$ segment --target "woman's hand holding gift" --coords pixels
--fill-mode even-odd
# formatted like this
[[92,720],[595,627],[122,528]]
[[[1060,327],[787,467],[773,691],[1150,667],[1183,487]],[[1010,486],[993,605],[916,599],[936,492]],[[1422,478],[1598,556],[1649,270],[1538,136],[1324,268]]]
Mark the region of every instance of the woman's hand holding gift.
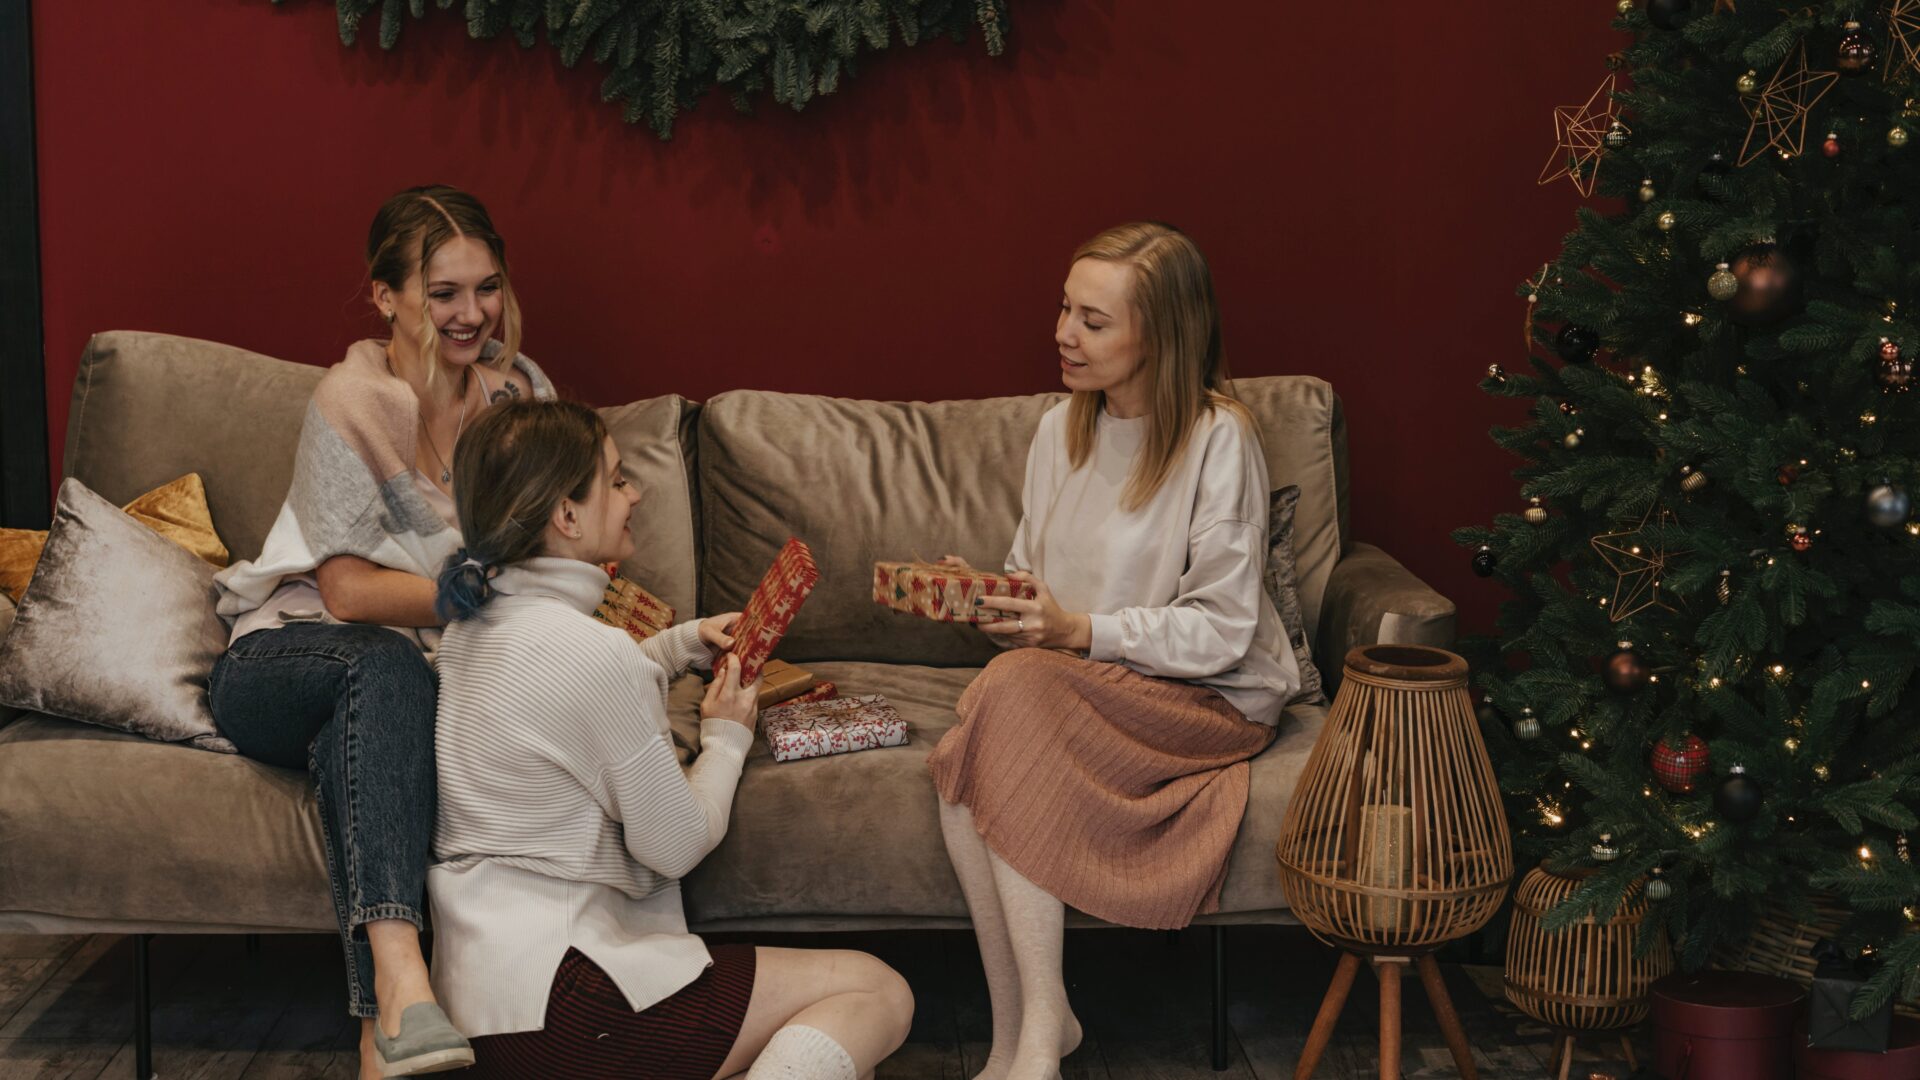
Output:
[[734,642],[731,631],[740,617],[741,612],[729,612],[712,616],[700,621],[698,631],[700,639],[716,657],[732,649]]
[[999,613],[999,620],[978,624],[981,630],[1014,647],[1060,648],[1084,652],[1091,647],[1091,622],[1087,614],[1068,612],[1061,607],[1046,584],[1027,572],[1020,571],[1007,575],[1011,579],[1033,585],[1036,591],[1036,598],[998,597],[982,597],[975,601],[982,611]]
[[759,715],[758,699],[762,681],[756,678],[751,685],[743,686],[740,681],[740,666],[738,658],[729,654],[716,665],[715,677],[706,690],[701,706],[702,719],[721,719],[740,724],[752,732],[756,728]]

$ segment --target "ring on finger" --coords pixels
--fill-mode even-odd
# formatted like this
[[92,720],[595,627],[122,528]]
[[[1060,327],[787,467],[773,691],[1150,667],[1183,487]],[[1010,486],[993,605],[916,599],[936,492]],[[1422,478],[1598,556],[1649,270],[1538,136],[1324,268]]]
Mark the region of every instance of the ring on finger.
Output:
[[1024,632],[1024,621],[1023,617],[1018,617],[1016,620],[1017,631]]

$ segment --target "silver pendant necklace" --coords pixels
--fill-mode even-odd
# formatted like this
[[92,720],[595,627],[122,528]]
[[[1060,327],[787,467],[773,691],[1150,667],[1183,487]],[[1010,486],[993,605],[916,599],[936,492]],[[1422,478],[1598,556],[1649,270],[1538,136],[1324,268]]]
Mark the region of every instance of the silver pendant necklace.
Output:
[[[450,486],[452,478],[450,466],[439,451],[427,426],[424,415],[420,415],[421,429],[437,462],[441,465],[440,482],[442,486]],[[471,369],[467,368],[463,370],[463,386],[461,394],[461,406],[456,425],[455,446],[464,428],[464,423],[471,386]]]

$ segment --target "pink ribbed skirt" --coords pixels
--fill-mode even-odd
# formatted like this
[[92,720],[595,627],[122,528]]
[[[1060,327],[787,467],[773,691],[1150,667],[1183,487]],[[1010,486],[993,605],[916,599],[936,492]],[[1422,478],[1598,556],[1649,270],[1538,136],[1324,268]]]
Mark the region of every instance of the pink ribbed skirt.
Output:
[[1120,664],[1091,661],[1048,649],[1025,648],[997,656],[964,692],[956,708],[962,722],[947,733],[928,759],[940,798],[969,808],[986,844],[1014,869],[1071,907],[1108,922],[1140,928],[1183,928],[1197,915],[1217,910],[1231,847],[1244,815],[1252,758],[1270,743],[1275,729],[1249,721],[1213,689],[1146,676]]

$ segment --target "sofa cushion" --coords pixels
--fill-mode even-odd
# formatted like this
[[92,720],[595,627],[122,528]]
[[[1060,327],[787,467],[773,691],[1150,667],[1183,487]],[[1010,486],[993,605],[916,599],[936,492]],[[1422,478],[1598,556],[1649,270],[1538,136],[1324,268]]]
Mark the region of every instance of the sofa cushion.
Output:
[[83,355],[73,391],[63,470],[118,505],[183,474],[197,471],[204,479],[208,506],[233,559],[253,559],[276,517],[288,487],[306,403],[324,371],[321,367],[279,361],[232,346],[156,333],[117,331],[94,335]]
[[234,753],[234,746],[217,731],[207,703],[207,676],[227,645],[228,628],[215,611],[214,567],[69,477],[59,489],[50,536],[9,632],[0,643],[0,701],[19,709],[51,714],[224,753]]
[[[843,694],[883,693],[911,726],[908,745],[784,763],[775,763],[763,739],[755,739],[740,783],[728,835],[683,885],[690,922],[793,917],[966,917],[965,903],[940,838],[936,800],[925,758],[957,718],[953,707],[978,670],[848,662],[808,663],[813,674],[833,682]],[[1235,843],[1221,902],[1223,912],[1284,909],[1273,856],[1285,807],[1325,716],[1322,706],[1290,706],[1276,741],[1254,761],[1248,811]],[[699,679],[687,677],[673,687],[675,741],[688,746],[697,736]]]
[[623,574],[675,609],[678,619],[692,618],[696,611],[697,565],[697,498],[693,482],[693,429],[700,407],[677,395],[668,395],[599,410],[620,453],[625,474],[642,495],[629,517],[636,545],[636,553],[622,564]]
[[1019,517],[1019,500],[1027,448],[1042,413],[1058,398],[1053,395],[932,403],[891,403],[738,390],[718,395],[703,405],[698,459],[703,503],[702,611],[737,610],[745,601],[788,536],[797,536],[811,545],[822,579],[789,629],[777,655],[800,662],[818,659],[980,666],[998,651],[977,630],[895,614],[871,601],[873,561],[959,554],[980,566],[999,567],[1008,551]]
[[1277,376],[1234,380],[1235,393],[1252,411],[1259,423],[1272,489],[1298,484],[1302,491],[1295,509],[1293,543],[1302,612],[1310,638],[1318,634],[1327,585],[1348,536],[1346,433],[1343,412],[1330,384],[1311,376]]
[[316,808],[305,773],[266,766],[235,755],[220,755],[63,720],[28,714],[0,731],[0,912],[33,912],[77,918],[169,925],[211,925],[332,931],[334,922]]
[[[755,391],[720,394],[702,406],[698,465],[703,504],[701,611],[737,609],[790,534],[810,543],[823,576],[777,653],[788,661],[853,660],[979,667],[996,651],[977,630],[896,615],[870,600],[873,561],[959,554],[980,567],[1001,567],[1017,525],[1027,451],[1039,418],[1061,395],[928,403],[877,402]],[[1294,537],[1302,611],[1308,627],[1317,632],[1323,597],[1344,537],[1345,433],[1337,400],[1327,382],[1303,375],[1236,380],[1235,391],[1258,418],[1273,487],[1300,485]]]

